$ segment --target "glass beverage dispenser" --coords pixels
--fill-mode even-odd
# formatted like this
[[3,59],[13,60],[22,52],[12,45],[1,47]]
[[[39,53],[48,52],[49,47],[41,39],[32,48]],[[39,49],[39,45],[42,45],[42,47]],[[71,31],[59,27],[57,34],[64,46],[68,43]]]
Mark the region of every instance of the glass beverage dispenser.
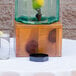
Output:
[[[59,5],[60,7],[59,2],[61,0],[15,0],[15,18],[16,34],[16,56],[19,57],[30,57],[28,56],[32,57],[32,55],[35,55],[36,57],[40,57],[39,60],[40,62],[41,57],[39,56],[43,56],[42,59],[44,59],[44,55],[42,54],[48,54],[46,55],[45,55],[47,60],[47,55],[51,57],[57,57],[61,56],[62,34],[62,25],[59,21]],[[38,60],[36,59],[34,58],[34,60]]]
[[15,19],[17,22],[21,22],[27,24],[50,24],[54,22],[57,22],[59,19],[59,0],[14,0],[16,1],[15,4]]

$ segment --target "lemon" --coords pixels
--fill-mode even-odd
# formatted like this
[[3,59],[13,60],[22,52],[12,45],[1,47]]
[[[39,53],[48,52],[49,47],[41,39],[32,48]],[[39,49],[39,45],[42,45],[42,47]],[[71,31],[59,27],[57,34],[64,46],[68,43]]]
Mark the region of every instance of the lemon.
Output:
[[0,36],[4,34],[2,33],[4,32],[0,31]]
[[32,0],[33,4],[33,8],[36,9],[37,9],[41,8],[44,4],[44,0]]

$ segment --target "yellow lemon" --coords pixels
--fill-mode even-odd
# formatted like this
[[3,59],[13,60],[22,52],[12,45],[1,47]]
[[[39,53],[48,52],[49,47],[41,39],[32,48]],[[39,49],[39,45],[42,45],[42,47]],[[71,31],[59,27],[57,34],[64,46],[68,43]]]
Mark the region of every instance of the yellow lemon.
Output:
[[41,6],[45,5],[44,4],[44,0],[37,0],[37,3]]
[[3,33],[4,32],[0,31],[0,35],[3,35]]
[[41,8],[44,4],[44,0],[32,0],[33,4],[33,8],[36,9],[37,9]]

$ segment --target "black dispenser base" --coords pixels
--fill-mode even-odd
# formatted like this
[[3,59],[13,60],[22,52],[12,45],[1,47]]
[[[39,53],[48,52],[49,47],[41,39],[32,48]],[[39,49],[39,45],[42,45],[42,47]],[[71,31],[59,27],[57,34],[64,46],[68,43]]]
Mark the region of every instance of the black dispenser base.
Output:
[[30,54],[30,61],[39,62],[43,62],[48,61],[49,58],[47,54],[37,53],[33,54]]

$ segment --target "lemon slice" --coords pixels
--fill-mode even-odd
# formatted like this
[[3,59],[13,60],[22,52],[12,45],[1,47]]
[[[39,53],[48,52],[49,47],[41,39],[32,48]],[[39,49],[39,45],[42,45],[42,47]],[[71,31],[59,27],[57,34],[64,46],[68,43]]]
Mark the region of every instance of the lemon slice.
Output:
[[0,31],[0,36],[4,34],[2,33],[4,32]]

